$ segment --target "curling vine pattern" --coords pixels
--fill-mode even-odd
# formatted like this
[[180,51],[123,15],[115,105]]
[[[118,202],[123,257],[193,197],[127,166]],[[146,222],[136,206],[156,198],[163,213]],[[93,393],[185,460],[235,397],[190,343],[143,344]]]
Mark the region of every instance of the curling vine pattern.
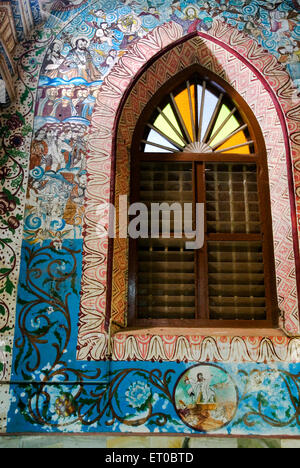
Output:
[[[73,319],[69,302],[70,296],[77,293],[75,281],[77,272],[79,250],[73,250],[64,244],[58,248],[53,242],[46,246],[40,247],[27,246],[25,250],[26,276],[20,286],[26,294],[26,300],[19,299],[18,327],[20,331],[20,337],[16,337],[15,345],[14,378],[16,383],[20,374],[25,383],[19,383],[19,387],[25,389],[26,403],[20,398],[18,406],[26,421],[52,427],[62,427],[79,423],[85,426],[93,425],[99,422],[104,415],[108,416],[105,426],[110,427],[117,421],[130,426],[139,426],[152,419],[157,426],[163,426],[171,419],[167,414],[153,409],[153,393],[150,387],[155,388],[163,398],[171,402],[172,398],[168,386],[171,380],[172,370],[167,370],[163,376],[160,370],[154,369],[149,371],[132,368],[110,372],[103,376],[103,366],[92,371],[84,371],[68,365],[65,358],[74,330],[72,329]],[[126,407],[148,413],[141,417],[132,419],[121,412],[120,395],[125,394],[120,388],[127,387]],[[138,377],[149,390],[142,402],[138,401],[135,390],[139,386],[132,383],[132,376]],[[42,350],[50,343],[54,353],[48,353],[46,361]],[[67,283],[71,283],[72,291],[65,294]],[[56,423],[52,415],[58,418]]]
[[[43,247],[29,246],[25,247],[26,276],[20,286],[24,293],[19,301],[18,326],[20,333],[16,338],[13,381],[18,394],[17,410],[29,428],[37,427],[41,430],[66,430],[70,428],[83,431],[113,432],[122,428],[164,429],[171,433],[188,430],[176,413],[175,389],[179,371],[187,368],[187,363],[156,363],[138,364],[113,362],[91,363],[87,367],[83,361],[70,364],[70,352],[76,324],[73,300],[77,293],[76,279],[80,249],[75,249],[71,241],[65,241],[59,246],[53,241]],[[291,369],[273,369],[264,364],[260,369],[252,363],[249,370],[243,365],[228,370],[238,384],[239,391],[238,410],[234,419],[227,429],[233,433],[241,433],[261,424],[272,430],[298,430],[300,423],[300,374]],[[71,290],[66,284],[71,284]]]
[[[240,400],[240,404],[244,404],[246,411],[240,420],[235,420],[235,425],[240,424],[242,421],[246,427],[250,428],[255,426],[259,420],[274,428],[283,428],[300,426],[300,373],[295,374],[281,369],[275,370],[268,369],[263,371],[255,369],[248,373],[241,369],[239,373],[244,380],[245,385],[244,392]],[[255,392],[255,404],[249,400]],[[270,387],[274,390],[270,393]]]

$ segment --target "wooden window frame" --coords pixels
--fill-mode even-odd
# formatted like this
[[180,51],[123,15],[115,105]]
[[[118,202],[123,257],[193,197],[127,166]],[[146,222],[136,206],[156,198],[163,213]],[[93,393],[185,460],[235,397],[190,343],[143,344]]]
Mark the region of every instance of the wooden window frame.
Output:
[[[278,328],[279,312],[277,297],[271,209],[267,156],[265,144],[261,129],[254,114],[251,109],[243,99],[226,81],[199,65],[193,65],[172,78],[150,99],[135,128],[131,150],[131,180],[130,203],[139,202],[140,162],[185,162],[193,164],[194,180],[199,181],[194,190],[194,202],[205,203],[205,173],[203,169],[205,163],[235,163],[256,164],[257,168],[258,194],[261,219],[261,234],[208,234],[206,229],[205,242],[204,247],[196,252],[195,258],[196,266],[196,296],[195,319],[141,319],[137,317],[137,283],[138,275],[137,240],[129,239],[128,306],[128,326],[140,328],[158,327],[175,328],[245,328],[254,329]],[[254,141],[254,153],[247,155],[243,154],[209,153],[145,153],[141,151],[140,144],[144,136],[144,130],[151,117],[165,96],[178,87],[185,80],[187,80],[196,73],[200,74],[201,79],[212,83],[228,96],[237,108],[244,122],[247,123],[250,139]],[[261,241],[263,246],[263,253],[267,316],[265,320],[214,320],[208,318],[208,294],[207,241]],[[206,311],[205,315],[199,316],[200,305],[202,310]],[[197,271],[202,273],[199,278]]]

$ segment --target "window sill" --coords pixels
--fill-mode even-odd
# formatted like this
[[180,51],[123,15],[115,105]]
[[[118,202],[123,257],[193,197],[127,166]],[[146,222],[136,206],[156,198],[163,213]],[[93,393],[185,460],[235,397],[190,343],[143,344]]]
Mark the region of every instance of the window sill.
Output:
[[127,328],[121,331],[114,333],[113,337],[128,336],[145,336],[149,335],[154,336],[193,336],[232,337],[236,336],[245,337],[288,337],[281,329],[275,328],[249,329],[251,328],[191,328],[163,327],[141,328],[132,328]]

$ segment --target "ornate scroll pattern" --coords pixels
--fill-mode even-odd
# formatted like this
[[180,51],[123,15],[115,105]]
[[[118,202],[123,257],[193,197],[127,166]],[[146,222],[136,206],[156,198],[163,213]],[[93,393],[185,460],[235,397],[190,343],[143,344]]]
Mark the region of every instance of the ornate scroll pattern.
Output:
[[[286,365],[282,368],[275,369],[265,365],[220,365],[201,363],[192,366],[170,363],[160,365],[149,363],[131,365],[124,363],[113,367],[107,372],[85,373],[66,368],[63,373],[58,369],[42,381],[29,385],[25,383],[17,387],[18,399],[15,407],[11,409],[18,416],[8,430],[23,430],[73,432],[159,432],[178,433],[215,432],[219,426],[218,434],[245,435],[253,433],[253,427],[258,435],[288,436],[299,434],[299,409],[300,375],[296,368]],[[189,388],[194,383],[183,378],[188,372],[190,376],[201,375],[209,386],[212,394],[216,396],[213,405],[209,405],[209,409],[198,408],[201,404],[183,405],[201,396],[189,393]],[[235,402],[231,401],[228,391],[228,382],[236,389]],[[213,370],[217,370],[220,379],[216,380]],[[198,428],[199,417],[200,410],[201,424]]]
[[[77,278],[80,249],[76,249],[72,242],[57,246],[56,244],[47,242],[43,247],[24,246],[22,265],[26,267],[26,273],[19,286],[23,293],[18,300],[18,334],[15,338],[15,348],[14,371],[17,375],[21,365],[23,378],[30,381],[33,373],[38,372],[53,361],[45,374],[52,373],[55,367],[66,363],[62,359],[71,339],[72,323],[76,317],[76,310],[74,306],[74,301],[78,292],[78,282]],[[53,355],[49,350],[47,354],[43,347],[52,341]],[[26,375],[23,365],[23,361],[27,361],[26,366]],[[70,287],[69,292],[67,287],[68,283]]]
[[[260,47],[254,40],[217,20],[210,32],[211,37],[205,36],[205,40],[197,38],[191,40],[167,53],[149,69],[136,85],[124,107],[119,129],[115,195],[128,193],[129,161],[128,148],[130,144],[137,117],[148,101],[148,97],[172,75],[195,61],[200,63],[229,81],[251,106],[263,129],[269,153],[269,161],[274,229],[278,291],[280,307],[285,313],[285,329],[293,335],[299,330],[297,297],[287,170],[284,141],[281,125],[276,109],[268,91],[263,87],[262,78],[272,88],[285,112],[290,126],[294,131],[291,142],[293,158],[296,154],[295,136],[299,130],[293,109],[297,109],[298,101],[292,83],[288,75],[275,58]],[[88,164],[89,180],[86,204],[86,223],[84,247],[85,270],[82,285],[83,293],[81,306],[83,327],[79,327],[81,344],[97,331],[104,332],[106,302],[105,298],[106,278],[97,287],[92,277],[106,277],[107,244],[102,240],[99,245],[93,224],[92,214],[96,204],[108,199],[109,187],[106,178],[96,170],[100,162],[108,166],[112,152],[112,139],[116,113],[122,97],[133,77],[152,56],[173,40],[182,36],[180,26],[170,23],[155,30],[145,38],[139,41],[125,54],[106,79],[99,94],[88,139],[90,143]],[[116,240],[114,247],[112,320],[121,326],[126,325],[126,296],[127,248],[126,241]],[[230,51],[226,50],[215,42],[214,37],[233,49],[256,70],[258,77]],[[162,34],[168,40],[162,41]],[[257,95],[261,96],[260,101],[256,99]]]
[[[289,427],[299,427],[300,423],[299,413],[300,381],[300,373],[294,374],[284,370],[273,370],[269,369],[265,370],[254,369],[248,373],[242,370],[238,372],[245,382],[244,392],[240,400],[240,406],[245,405],[246,412],[235,421],[234,426],[243,423],[248,428],[254,427],[258,422],[281,429]],[[270,396],[268,391],[269,387],[276,388],[276,393]],[[256,397],[255,405],[251,400],[251,396],[255,393]],[[288,394],[288,398],[284,397]]]
[[86,428],[96,432],[110,432],[118,425],[128,428],[135,428],[148,425],[154,427],[161,428],[169,424],[180,425],[174,416],[157,406],[157,394],[166,405],[172,405],[172,396],[170,386],[171,376],[175,374],[174,370],[165,370],[155,369],[147,370],[136,368],[126,368],[121,370],[116,370],[103,375],[99,370],[89,374],[71,369],[53,371],[42,382],[29,386],[24,384],[23,398],[26,392],[26,405],[20,397],[18,404],[18,408],[22,417],[31,425],[38,425],[39,429],[50,430],[58,429],[61,431],[78,430],[82,433]]

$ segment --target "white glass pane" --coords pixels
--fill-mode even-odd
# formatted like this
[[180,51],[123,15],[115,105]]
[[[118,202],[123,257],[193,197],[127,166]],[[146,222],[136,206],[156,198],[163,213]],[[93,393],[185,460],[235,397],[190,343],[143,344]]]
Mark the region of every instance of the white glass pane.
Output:
[[[208,90],[206,88],[205,97],[205,101],[203,113],[203,120],[201,136],[201,141],[202,141],[207,129],[215,109],[218,102],[218,97],[217,97],[212,93]],[[198,86],[198,115],[200,119],[200,112],[202,93],[202,86]]]
[[[147,141],[147,142],[151,143],[150,142],[169,148],[169,153],[170,152],[178,151],[178,149],[167,140],[160,135],[160,134],[153,130],[151,130],[148,136]],[[145,152],[161,152],[163,153],[168,152],[168,150],[163,148],[156,147],[152,145],[146,144],[145,148]]]

